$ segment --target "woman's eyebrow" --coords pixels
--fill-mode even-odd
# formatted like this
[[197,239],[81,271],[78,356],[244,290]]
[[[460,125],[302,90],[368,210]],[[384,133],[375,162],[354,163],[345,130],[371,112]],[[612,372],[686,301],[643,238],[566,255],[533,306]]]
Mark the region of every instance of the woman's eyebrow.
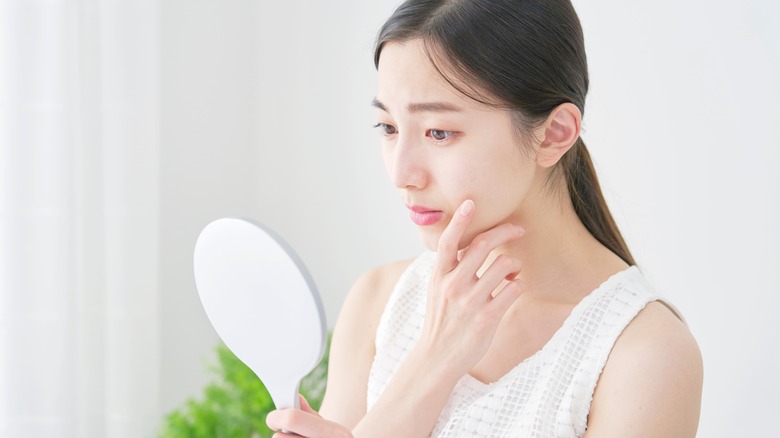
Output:
[[[453,104],[445,102],[426,102],[422,103],[412,103],[407,106],[407,111],[411,113],[428,112],[463,112],[462,108]],[[372,101],[372,106],[389,113],[386,106],[375,97]]]
[[384,104],[377,99],[375,98],[373,98],[372,102],[372,106],[377,108],[383,111],[388,112],[389,112]]

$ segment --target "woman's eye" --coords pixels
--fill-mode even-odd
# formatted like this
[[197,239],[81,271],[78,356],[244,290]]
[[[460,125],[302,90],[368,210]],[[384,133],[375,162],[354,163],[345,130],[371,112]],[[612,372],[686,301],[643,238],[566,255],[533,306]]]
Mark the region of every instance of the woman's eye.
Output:
[[454,133],[451,131],[449,131],[437,129],[431,129],[427,132],[434,140],[438,141],[442,141],[447,139]]
[[391,135],[396,133],[396,129],[394,126],[387,124],[383,123],[379,123],[374,126],[374,127],[380,129],[384,135]]

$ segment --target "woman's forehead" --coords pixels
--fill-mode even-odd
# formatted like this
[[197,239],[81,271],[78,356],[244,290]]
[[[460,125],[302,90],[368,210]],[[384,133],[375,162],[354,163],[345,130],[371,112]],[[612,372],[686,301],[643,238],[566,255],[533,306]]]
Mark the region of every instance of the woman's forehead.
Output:
[[[414,109],[438,109],[459,111],[474,110],[486,110],[485,106],[463,94],[450,83],[453,79],[442,74],[433,63],[420,39],[403,42],[388,42],[383,46],[378,67],[378,80],[377,95],[374,106],[387,110],[391,107],[403,106],[412,113]],[[457,85],[468,88],[465,83]]]

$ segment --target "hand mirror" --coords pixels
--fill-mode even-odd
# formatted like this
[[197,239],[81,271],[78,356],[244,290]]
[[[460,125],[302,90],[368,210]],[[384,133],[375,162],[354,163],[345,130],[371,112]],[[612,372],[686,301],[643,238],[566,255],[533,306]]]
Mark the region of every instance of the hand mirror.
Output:
[[299,407],[298,391],[300,382],[321,360],[326,342],[326,329],[323,308],[314,282],[303,264],[288,245],[277,235],[267,228],[247,220],[224,218],[215,221],[206,226],[198,237],[194,253],[194,270],[196,285],[202,304],[211,323],[226,346],[258,376],[268,390],[277,409]]

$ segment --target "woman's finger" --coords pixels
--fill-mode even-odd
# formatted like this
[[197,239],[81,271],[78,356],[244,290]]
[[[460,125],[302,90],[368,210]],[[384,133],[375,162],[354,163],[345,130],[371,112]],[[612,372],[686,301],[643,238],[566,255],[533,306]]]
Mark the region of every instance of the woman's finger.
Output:
[[491,302],[488,304],[492,312],[497,315],[504,315],[512,304],[517,300],[522,293],[522,290],[518,281],[519,280],[514,280],[507,283],[499,292],[495,297],[491,298]]
[[440,272],[445,273],[452,271],[458,264],[458,257],[459,243],[465,231],[473,216],[474,208],[474,202],[471,200],[465,200],[456,211],[451,220],[440,236],[437,247],[437,264]]
[[502,245],[520,237],[524,234],[523,228],[512,224],[502,224],[483,233],[474,238],[473,240],[460,257],[460,268],[465,272],[476,272],[482,267],[491,251]]
[[298,435],[311,438],[325,438],[350,436],[349,431],[344,426],[323,419],[318,414],[314,414],[297,409],[284,409],[270,412],[266,418],[266,423],[268,427],[275,431],[283,431],[288,435],[293,436]]
[[306,398],[301,394],[299,394],[299,402],[301,409],[305,412],[307,412],[317,416],[320,417],[319,413],[312,408],[311,407]]
[[479,289],[485,293],[485,298],[490,299],[494,290],[505,280],[514,280],[522,269],[522,263],[518,258],[506,255],[499,255],[490,265],[478,281]]

